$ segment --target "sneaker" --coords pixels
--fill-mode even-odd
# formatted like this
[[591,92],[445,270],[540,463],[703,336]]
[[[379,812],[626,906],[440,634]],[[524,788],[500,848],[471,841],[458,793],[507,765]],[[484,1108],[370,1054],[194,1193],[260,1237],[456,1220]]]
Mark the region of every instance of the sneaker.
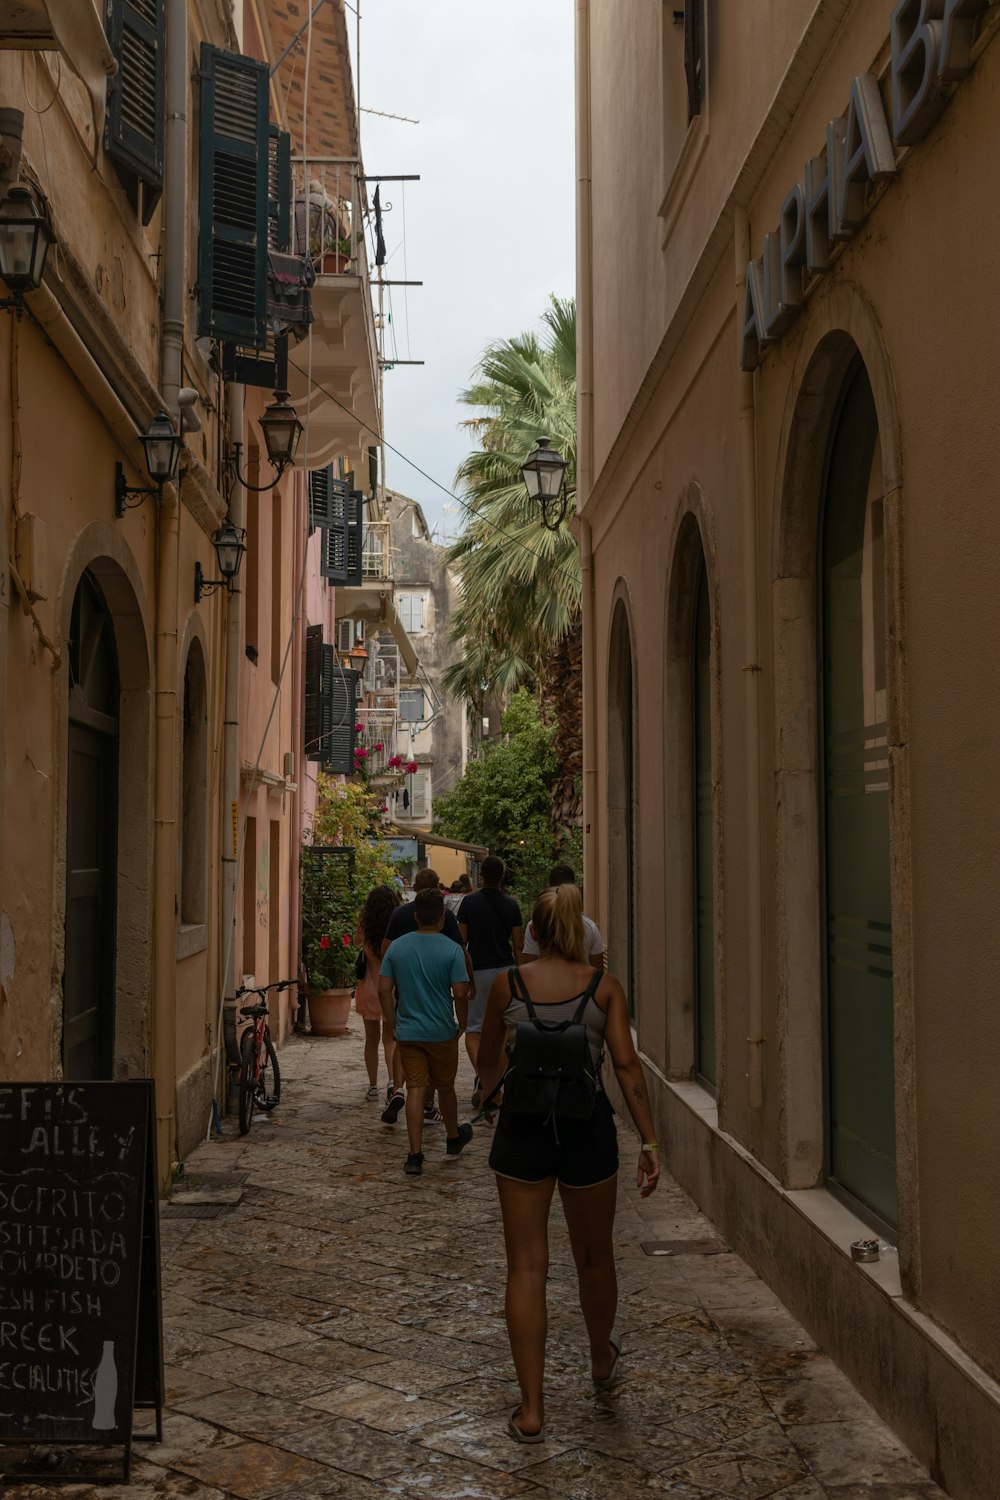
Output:
[[405,1174],[414,1176],[421,1175],[424,1161],[424,1156],[422,1152],[408,1154],[404,1168]]
[[383,1123],[394,1125],[405,1104],[405,1092],[400,1089],[393,1092],[380,1117]]
[[373,1084],[368,1089],[365,1096],[366,1101],[376,1101],[380,1096],[380,1090],[377,1084]]
[[478,1073],[474,1080],[474,1088],[471,1097],[471,1106],[475,1111],[480,1108],[482,1101],[482,1090],[481,1083]]
[[385,1098],[387,1105],[390,1100],[394,1091],[394,1084],[391,1077],[386,1086]]
[[443,1116],[439,1108],[433,1105],[424,1107],[423,1118],[425,1124],[437,1124],[443,1122]]
[[458,1156],[473,1137],[473,1128],[470,1123],[466,1122],[459,1125],[458,1134],[455,1138],[448,1138],[446,1144],[446,1151],[448,1156],[454,1157]]

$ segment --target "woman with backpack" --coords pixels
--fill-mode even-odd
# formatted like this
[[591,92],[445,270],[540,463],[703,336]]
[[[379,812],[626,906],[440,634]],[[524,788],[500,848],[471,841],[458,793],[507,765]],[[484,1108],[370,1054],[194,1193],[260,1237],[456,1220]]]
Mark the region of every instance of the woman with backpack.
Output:
[[[490,990],[478,1059],[485,1103],[503,1080],[504,1093],[490,1156],[497,1181],[507,1254],[506,1322],[522,1400],[508,1418],[508,1434],[519,1443],[545,1441],[543,1382],[547,1321],[548,1219],[554,1191],[558,1184],[578,1274],[580,1302],[588,1334],[594,1389],[607,1390],[615,1383],[621,1350],[621,1338],[614,1330],[618,1293],[612,1242],[619,1160],[613,1110],[600,1084],[600,1062],[606,1047],[641,1142],[636,1177],[641,1198],[655,1190],[661,1169],[643,1068],[634,1048],[623,986],[613,975],[596,972],[588,961],[579,888],[568,883],[543,892],[531,917],[541,956],[534,962],[498,975]],[[504,1043],[509,1066],[504,1074]]]
[[369,1079],[366,1099],[370,1101],[381,1097],[377,1081],[379,1045],[381,1039],[390,1083],[392,1079],[392,1065],[395,1041],[391,1026],[385,1021],[378,995],[382,944],[390,917],[400,902],[398,891],[386,885],[378,885],[370,891],[358,919],[353,944],[362,951],[364,958],[363,973],[359,975],[354,997],[355,1009],[362,1019],[365,1027],[364,1057]]

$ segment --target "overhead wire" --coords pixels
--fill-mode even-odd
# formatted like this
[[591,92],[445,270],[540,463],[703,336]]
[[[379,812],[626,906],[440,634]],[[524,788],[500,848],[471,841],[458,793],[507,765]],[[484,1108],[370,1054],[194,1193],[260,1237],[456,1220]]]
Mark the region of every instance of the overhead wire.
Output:
[[[446,485],[421,467],[417,462],[387,440],[382,432],[372,428],[373,433],[386,448],[429,482],[446,494],[472,516],[495,531],[507,541],[520,548],[530,556],[541,559],[543,555],[517,538],[512,536],[482,511],[478,510]],[[355,413],[321,382],[313,378],[311,385],[354,419]],[[542,559],[575,584],[579,580],[564,566],[548,559]],[[298,373],[304,373],[297,365]]]

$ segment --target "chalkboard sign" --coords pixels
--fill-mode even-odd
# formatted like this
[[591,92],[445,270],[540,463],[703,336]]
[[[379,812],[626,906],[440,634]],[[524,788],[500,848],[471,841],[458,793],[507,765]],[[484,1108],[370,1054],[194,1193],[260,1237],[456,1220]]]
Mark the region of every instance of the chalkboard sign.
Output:
[[[145,1081],[0,1084],[0,1444],[124,1445],[124,1476],[127,1480],[136,1390],[136,1336],[141,1310],[145,1336],[139,1394],[143,1404],[161,1406],[162,1384],[152,1082]],[[52,1471],[48,1479],[71,1477]]]

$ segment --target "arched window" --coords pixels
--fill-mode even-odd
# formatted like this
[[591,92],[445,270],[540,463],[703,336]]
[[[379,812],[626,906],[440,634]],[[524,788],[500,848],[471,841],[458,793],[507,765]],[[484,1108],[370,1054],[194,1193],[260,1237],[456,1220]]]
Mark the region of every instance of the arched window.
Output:
[[183,738],[182,755],[180,879],[180,919],[182,927],[201,926],[207,922],[207,816],[208,738],[207,687],[202,646],[195,638],[189,647],[183,685]]
[[626,985],[630,1015],[635,1016],[636,963],[635,958],[635,768],[633,661],[630,626],[624,603],[619,601],[613,618],[609,664],[608,721],[608,903],[609,923],[608,944],[609,966]]
[[828,1174],[832,1182],[892,1226],[896,1219],[893,992],[885,658],[885,580],[882,469],[876,411],[867,372],[859,362],[847,379],[828,457],[821,546],[825,864],[825,902],[828,1128]]
[[695,1072],[714,1088],[716,1081],[714,814],[712,746],[711,617],[707,572],[702,558],[694,599],[692,642],[692,746],[694,801],[693,815],[694,895],[694,918]]
[[73,603],[69,639],[69,694],[65,951],[62,1053],[63,1075],[67,1080],[111,1079],[113,1070],[117,955],[118,797],[120,694],[118,655],[112,618],[103,591],[90,570],[82,574]]

